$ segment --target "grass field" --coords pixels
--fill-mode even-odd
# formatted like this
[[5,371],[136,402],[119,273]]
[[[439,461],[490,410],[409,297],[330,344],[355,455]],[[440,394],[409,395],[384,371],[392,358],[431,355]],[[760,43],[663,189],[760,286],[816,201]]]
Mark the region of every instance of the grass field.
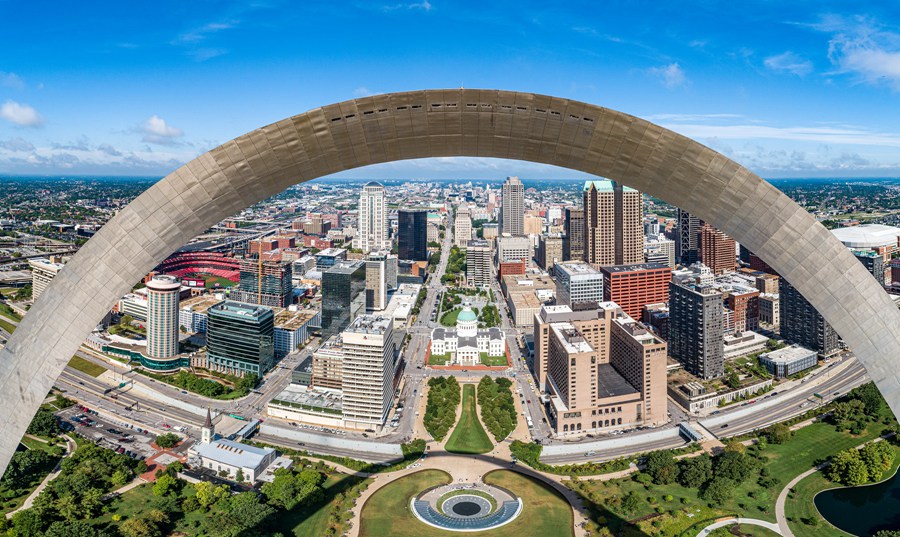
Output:
[[11,334],[15,331],[16,327],[15,325],[4,319],[0,319],[0,328]]
[[78,356],[73,356],[67,365],[72,368],[94,377],[97,377],[108,369],[89,361]]
[[428,365],[446,365],[450,360],[450,353],[439,355],[430,355],[428,359]]
[[481,363],[487,366],[508,366],[508,361],[506,356],[500,356],[494,357],[490,356],[486,353],[480,353],[480,359]]
[[455,327],[456,325],[458,315],[462,310],[458,307],[450,311],[443,314],[440,319],[440,324],[446,327]]
[[324,498],[314,505],[307,506],[289,511],[280,511],[276,517],[274,526],[276,530],[287,536],[303,537],[317,535],[325,535],[329,526],[329,517],[335,497],[343,493],[360,479],[344,474],[336,473],[328,476],[323,486],[325,490]]
[[17,323],[21,321],[22,317],[14,310],[9,306],[3,303],[0,303],[0,316],[4,317],[12,321]]
[[445,446],[446,450],[453,453],[476,454],[488,452],[493,448],[493,444],[481,424],[477,417],[476,408],[475,386],[467,383],[463,386],[462,399],[462,409],[460,418]]
[[[384,487],[373,495],[362,509],[360,532],[360,537],[446,537],[459,536],[460,533],[441,530],[426,525],[416,519],[409,509],[409,502],[412,497],[427,488],[449,483],[452,477],[439,470],[425,470],[400,479]],[[484,479],[486,483],[500,486],[515,492],[524,501],[524,510],[516,520],[499,528],[477,534],[492,537],[520,537],[534,535],[544,537],[571,537],[573,533],[572,510],[566,500],[546,485],[511,471],[499,470],[487,474]]]
[[[716,529],[712,533],[708,534],[708,537],[735,537],[735,535],[741,535],[745,537],[777,537],[781,535],[764,527],[746,524],[742,525],[725,527]],[[733,528],[740,533],[735,534],[731,532],[732,527]]]

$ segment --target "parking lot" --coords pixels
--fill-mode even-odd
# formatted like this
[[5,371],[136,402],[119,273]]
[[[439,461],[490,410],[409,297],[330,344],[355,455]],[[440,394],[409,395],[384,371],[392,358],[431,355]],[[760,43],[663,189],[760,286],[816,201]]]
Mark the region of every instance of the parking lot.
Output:
[[61,420],[64,428],[71,430],[103,447],[113,450],[139,460],[145,459],[157,452],[151,445],[156,435],[151,432],[120,422],[99,417],[94,411],[80,405],[75,405],[57,413]]

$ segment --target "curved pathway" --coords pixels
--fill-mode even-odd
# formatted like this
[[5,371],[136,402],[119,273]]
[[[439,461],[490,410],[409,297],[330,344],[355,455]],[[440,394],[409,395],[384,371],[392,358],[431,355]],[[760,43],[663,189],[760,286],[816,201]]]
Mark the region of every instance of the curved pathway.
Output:
[[[16,513],[31,507],[34,501],[47,485],[61,473],[61,464],[63,459],[71,455],[77,449],[77,445],[71,437],[64,435],[66,442],[66,452],[63,456],[57,463],[53,470],[46,476],[38,486],[25,500],[21,506],[14,510],[6,513],[6,518],[10,518]],[[28,434],[30,438],[46,443],[46,441]]]
[[797,476],[785,485],[778,497],[776,503],[776,518],[778,522],[779,533],[785,537],[795,537],[789,527],[785,513],[785,506],[788,495],[793,487],[803,479],[828,465],[826,463],[810,469]]
[[737,517],[739,518],[731,518],[714,523],[701,530],[697,535],[697,537],[704,537],[717,528],[728,526],[735,524],[743,524],[761,526],[781,535],[785,535],[778,524],[764,521],[759,519],[743,518]]

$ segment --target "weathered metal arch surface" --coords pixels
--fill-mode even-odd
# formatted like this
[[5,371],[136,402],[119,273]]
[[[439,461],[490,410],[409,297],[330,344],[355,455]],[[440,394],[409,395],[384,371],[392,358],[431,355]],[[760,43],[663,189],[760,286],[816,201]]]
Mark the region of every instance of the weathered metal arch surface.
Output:
[[380,95],[329,105],[260,128],[209,151],[163,178],[116,215],[79,251],[38,300],[0,354],[0,391],[3,395],[8,424],[0,441],[0,468],[5,468],[32,415],[74,352],[106,312],[132,285],[177,248],[215,223],[294,184],[365,165],[422,157],[469,156],[508,158],[550,164],[608,177],[677,205],[714,224],[758,254],[808,298],[858,355],[894,410],[900,416],[900,312],[861,264],[815,219],[778,190],[743,167],[703,145],[654,124],[620,112],[572,100],[507,90],[430,90]]

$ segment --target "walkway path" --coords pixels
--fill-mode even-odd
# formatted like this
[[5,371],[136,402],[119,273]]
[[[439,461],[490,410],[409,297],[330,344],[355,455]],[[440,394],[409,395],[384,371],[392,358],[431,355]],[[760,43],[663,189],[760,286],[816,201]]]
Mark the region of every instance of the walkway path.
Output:
[[697,537],[704,537],[717,528],[728,526],[735,524],[741,524],[754,525],[764,527],[780,535],[785,535],[778,524],[756,519],[737,517],[739,518],[731,518],[714,523],[701,530],[697,535]]
[[802,473],[787,483],[778,496],[776,503],[776,518],[778,522],[779,532],[783,537],[795,537],[788,525],[785,513],[785,506],[788,495],[793,487],[803,479],[812,474],[818,471],[828,464],[827,463],[810,469]]
[[[42,481],[38,486],[25,500],[21,506],[14,510],[7,513],[6,518],[11,518],[17,512],[30,508],[34,501],[47,485],[61,473],[61,464],[63,459],[71,455],[76,450],[77,445],[73,439],[65,434],[66,446],[66,452],[54,468]],[[29,435],[25,435],[30,438],[47,443],[45,440]]]

